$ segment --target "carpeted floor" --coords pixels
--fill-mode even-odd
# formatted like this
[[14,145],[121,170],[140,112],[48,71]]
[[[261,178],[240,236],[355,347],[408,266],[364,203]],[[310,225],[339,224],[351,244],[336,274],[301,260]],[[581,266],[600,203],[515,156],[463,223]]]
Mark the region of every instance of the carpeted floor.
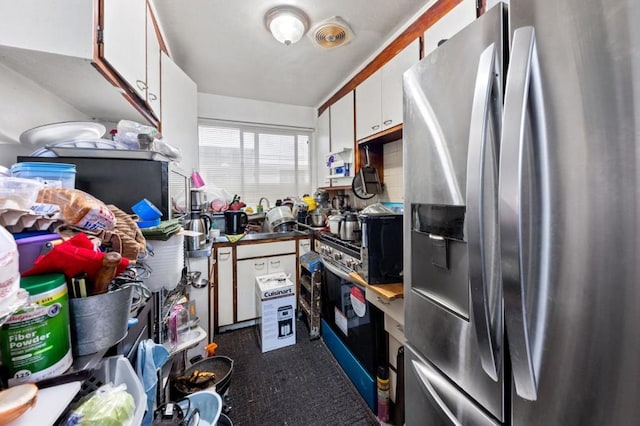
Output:
[[306,426],[311,425],[379,425],[376,418],[320,339],[309,341],[307,325],[301,320],[297,320],[297,344],[264,353],[259,348],[254,327],[246,328],[216,335],[214,341],[219,345],[215,355],[224,355],[234,359],[234,369],[228,394],[231,410],[227,413],[235,426],[274,425]]

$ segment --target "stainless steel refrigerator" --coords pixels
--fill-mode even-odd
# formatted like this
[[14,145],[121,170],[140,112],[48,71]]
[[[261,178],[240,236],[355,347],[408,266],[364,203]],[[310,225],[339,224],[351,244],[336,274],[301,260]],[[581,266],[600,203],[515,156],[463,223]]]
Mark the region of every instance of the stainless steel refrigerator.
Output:
[[404,73],[404,197],[405,333],[408,342],[405,354],[406,419],[408,425],[460,424],[465,425],[636,425],[640,420],[640,31],[640,2],[633,0],[512,0],[509,5],[498,4]]

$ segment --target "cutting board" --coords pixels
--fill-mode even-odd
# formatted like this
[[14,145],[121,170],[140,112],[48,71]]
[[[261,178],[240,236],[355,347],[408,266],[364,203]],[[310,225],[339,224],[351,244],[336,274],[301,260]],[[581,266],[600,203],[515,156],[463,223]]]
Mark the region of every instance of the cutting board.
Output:
[[81,388],[81,381],[77,381],[39,390],[38,392],[36,405],[27,411],[19,418],[7,424],[9,426],[27,426],[40,425],[44,426],[53,424],[63,412]]

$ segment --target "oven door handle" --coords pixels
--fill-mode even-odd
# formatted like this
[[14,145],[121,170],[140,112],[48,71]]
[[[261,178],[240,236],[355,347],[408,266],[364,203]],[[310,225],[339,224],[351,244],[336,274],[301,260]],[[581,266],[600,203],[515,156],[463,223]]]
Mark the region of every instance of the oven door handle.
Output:
[[357,280],[349,273],[343,270],[337,266],[331,261],[325,258],[322,258],[322,262],[326,269],[330,272],[337,276],[341,279],[348,281],[352,283],[361,285],[362,283]]

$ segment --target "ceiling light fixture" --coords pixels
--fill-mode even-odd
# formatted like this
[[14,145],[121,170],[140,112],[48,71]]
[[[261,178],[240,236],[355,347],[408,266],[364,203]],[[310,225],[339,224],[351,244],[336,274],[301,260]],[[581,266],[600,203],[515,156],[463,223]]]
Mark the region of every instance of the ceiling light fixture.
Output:
[[309,25],[309,20],[305,13],[296,8],[288,6],[279,6],[271,9],[265,14],[265,24],[276,40],[286,45],[294,44],[301,39],[307,30]]

